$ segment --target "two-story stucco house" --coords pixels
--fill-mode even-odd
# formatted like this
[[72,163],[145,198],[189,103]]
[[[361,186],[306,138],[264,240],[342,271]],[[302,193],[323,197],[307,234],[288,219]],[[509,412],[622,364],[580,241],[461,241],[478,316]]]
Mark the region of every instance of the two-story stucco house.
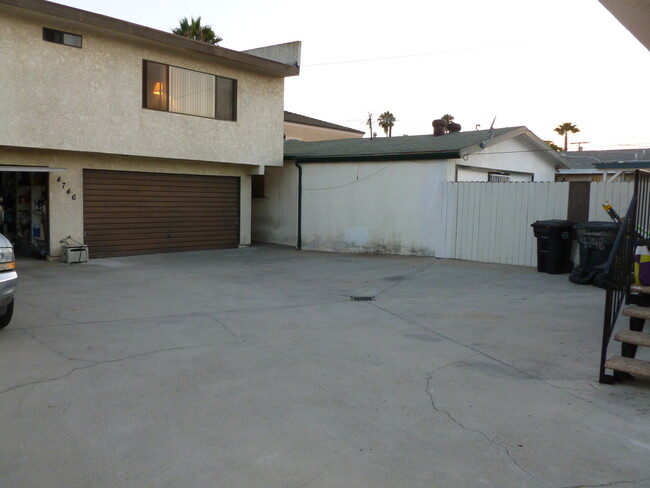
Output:
[[264,167],[283,165],[283,121],[284,77],[299,75],[299,43],[239,52],[207,44],[97,14],[40,0],[0,0],[0,196],[2,200],[2,231],[19,246],[28,245],[51,258],[61,254],[61,241],[88,244],[91,258],[171,251],[228,248],[251,243],[251,175],[264,174]]

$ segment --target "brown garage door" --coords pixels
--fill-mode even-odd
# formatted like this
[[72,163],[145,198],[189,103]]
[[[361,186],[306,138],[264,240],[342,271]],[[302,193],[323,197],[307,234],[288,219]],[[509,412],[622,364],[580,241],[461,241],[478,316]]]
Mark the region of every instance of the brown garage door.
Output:
[[225,177],[84,170],[84,212],[85,242],[89,247],[90,256],[95,258],[195,250],[220,249],[237,247],[239,243],[239,177]]

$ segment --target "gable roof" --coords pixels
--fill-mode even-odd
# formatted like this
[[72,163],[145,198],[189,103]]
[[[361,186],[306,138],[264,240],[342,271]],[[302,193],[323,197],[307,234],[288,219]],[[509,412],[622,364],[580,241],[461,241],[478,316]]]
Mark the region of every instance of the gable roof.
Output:
[[605,163],[632,163],[636,161],[646,161],[650,160],[650,148],[640,148],[638,149],[600,150],[595,150],[591,151],[587,150],[564,152],[563,154],[570,169],[593,169]]
[[291,159],[303,162],[372,161],[419,160],[454,159],[482,151],[486,147],[511,138],[524,135],[541,151],[547,154],[560,166],[565,167],[564,158],[526,128],[522,126],[489,130],[460,132],[437,136],[430,135],[371,138],[345,139],[313,142],[285,141],[285,159]]
[[0,6],[7,6],[82,24],[105,29],[127,35],[144,39],[166,45],[212,56],[224,64],[280,77],[295,76],[299,74],[299,67],[274,61],[249,54],[232,50],[179,36],[171,33],[158,30],[99,14],[42,0],[0,0]]
[[294,113],[285,110],[284,115],[284,121],[287,122],[313,126],[344,131],[348,132],[361,134],[365,134],[365,132],[324,121],[317,119]]

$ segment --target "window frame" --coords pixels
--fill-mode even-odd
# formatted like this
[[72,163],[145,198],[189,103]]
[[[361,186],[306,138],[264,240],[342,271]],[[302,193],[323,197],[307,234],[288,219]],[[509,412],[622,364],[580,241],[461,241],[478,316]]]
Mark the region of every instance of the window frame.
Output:
[[[75,34],[44,26],[42,29],[42,40],[50,43],[62,45],[75,48],[82,49],[83,45],[83,36],[79,34]],[[79,39],[79,45],[73,44],[66,42],[66,36],[72,36]],[[52,39],[48,39],[48,34],[53,34]],[[60,35],[60,40],[55,39],[57,34]]]
[[487,182],[510,182],[512,176],[508,173],[502,172],[497,172],[489,171],[488,173],[488,177]]
[[[236,79],[205,72],[147,59],[143,59],[142,98],[142,108],[150,110],[165,112],[180,115],[184,115],[228,122],[237,122],[238,88],[238,80]],[[170,109],[170,92],[169,83],[170,77],[169,72],[171,67],[178,69],[214,77],[215,81],[214,104],[215,113],[214,117],[189,113],[174,111]],[[148,79],[147,72],[147,67],[150,62],[164,67],[164,79],[163,83],[167,87],[165,91],[166,95],[165,109],[154,108],[147,106],[148,98],[148,94],[147,83]],[[232,118],[228,119],[218,117],[220,100],[217,96],[219,79],[232,82],[232,91],[230,99]]]

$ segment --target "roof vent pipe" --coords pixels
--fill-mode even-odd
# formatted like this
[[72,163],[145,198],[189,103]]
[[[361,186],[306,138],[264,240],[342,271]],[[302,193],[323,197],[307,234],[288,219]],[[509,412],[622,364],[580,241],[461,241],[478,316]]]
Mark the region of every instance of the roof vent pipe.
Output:
[[450,122],[452,123],[449,123],[447,128],[449,133],[451,133],[460,132],[462,127],[461,126],[460,124],[454,122]]
[[432,121],[433,131],[433,135],[436,136],[441,136],[445,134],[445,131],[447,127],[447,124],[445,120],[441,119],[436,119]]

